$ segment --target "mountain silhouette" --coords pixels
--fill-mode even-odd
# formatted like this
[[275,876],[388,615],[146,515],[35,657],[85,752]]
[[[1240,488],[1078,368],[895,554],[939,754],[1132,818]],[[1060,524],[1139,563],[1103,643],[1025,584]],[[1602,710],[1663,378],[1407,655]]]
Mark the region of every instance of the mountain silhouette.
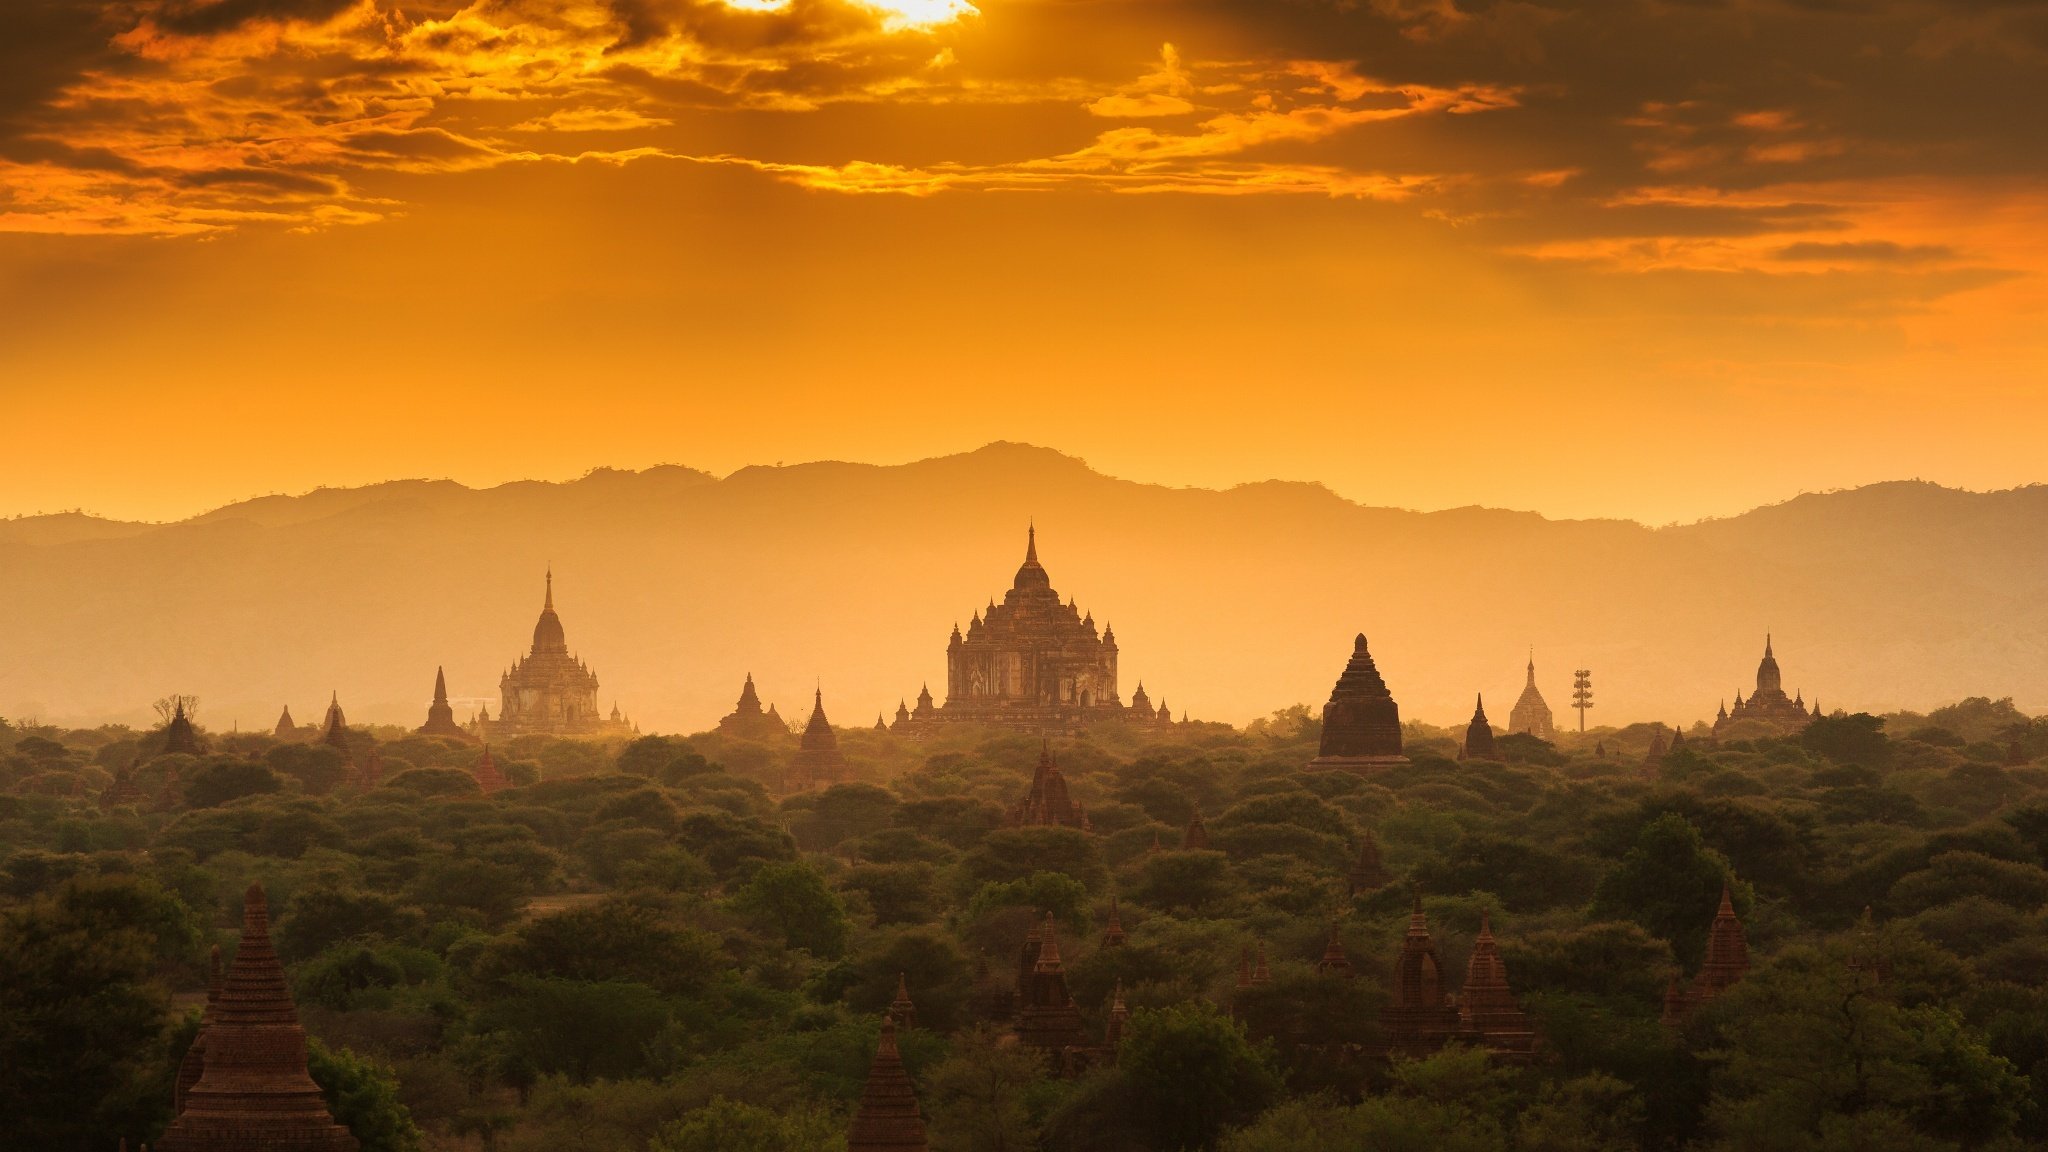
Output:
[[801,717],[815,682],[840,723],[861,723],[929,683],[943,700],[947,634],[1010,586],[1031,521],[1055,588],[1118,632],[1124,698],[1138,685],[1190,716],[1239,722],[1297,702],[1320,704],[1362,630],[1407,717],[1461,724],[1475,692],[1513,700],[1532,644],[1542,688],[1564,727],[1571,668],[1593,669],[1596,724],[1711,718],[1719,702],[1750,688],[1766,630],[1773,633],[1788,687],[1833,709],[1929,708],[1968,695],[2016,695],[2022,707],[2048,705],[2048,486],[1976,494],[1910,481],[1805,496],[1729,518],[1658,529],[1616,520],[1564,521],[1481,507],[1424,513],[1359,505],[1315,484],[1268,482],[1211,491],[1115,480],[1053,450],[1000,442],[972,452],[890,467],[831,462],[743,469],[723,478],[675,466],[480,489],[420,479],[251,500],[168,525],[126,524],[74,514],[0,521],[0,714],[72,723],[145,720],[149,701],[176,691],[198,695],[207,727],[268,727],[283,704],[308,717],[337,690],[352,720],[420,724],[440,665],[461,715],[496,696],[499,673],[527,648],[549,565],[570,645],[601,677],[600,705],[618,703],[647,730],[699,731],[729,709],[747,673],[786,716]]

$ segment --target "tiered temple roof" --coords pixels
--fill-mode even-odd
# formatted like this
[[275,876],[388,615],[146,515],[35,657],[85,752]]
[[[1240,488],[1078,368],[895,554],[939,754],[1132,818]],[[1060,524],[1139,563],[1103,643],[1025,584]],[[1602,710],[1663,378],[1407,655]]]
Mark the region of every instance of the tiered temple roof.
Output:
[[1210,851],[1211,843],[1198,804],[1192,806],[1190,821],[1184,833],[1181,848],[1188,851]]
[[1043,746],[1031,783],[1025,795],[1007,814],[1006,823],[1013,827],[1038,826],[1066,826],[1089,831],[1091,825],[1083,806],[1071,799],[1066,779],[1055,763],[1047,741]]
[[907,975],[899,971],[899,983],[893,998],[887,1010],[889,1019],[900,1029],[909,1030],[916,1027],[916,1010],[907,988]]
[[547,572],[543,608],[534,627],[530,652],[505,671],[500,680],[501,708],[497,720],[482,723],[487,736],[526,734],[598,736],[629,734],[631,725],[605,716],[597,702],[598,678],[585,663],[569,651],[564,627],[552,600],[552,569]]
[[1349,893],[1353,897],[1385,887],[1393,878],[1384,866],[1376,838],[1371,830],[1367,828],[1362,838],[1359,855],[1347,877]]
[[859,1107],[849,1128],[846,1145],[847,1152],[928,1152],[926,1123],[918,1103],[914,1085],[903,1065],[896,1041],[897,1026],[892,1016],[884,1016],[877,1050],[862,1092]]
[[724,734],[741,738],[760,739],[785,737],[790,734],[778,715],[764,711],[750,673],[748,673],[734,710],[719,721],[718,730]]
[[197,733],[187,714],[183,698],[179,697],[175,702],[174,711],[165,728],[164,753],[171,754],[200,755],[201,749]]
[[1442,965],[1435,948],[1418,893],[1395,969],[1391,999],[1379,1014],[1385,1043],[1391,1053],[1419,1058],[1437,1050],[1457,1034],[1461,1025],[1458,1010],[1451,1004],[1446,991]]
[[1356,975],[1355,970],[1344,950],[1338,932],[1338,926],[1333,922],[1324,953],[1317,964],[1317,970],[1320,974],[1336,976],[1344,978],[1352,978]]
[[444,670],[438,666],[433,697],[425,724],[416,731],[423,735],[446,736],[462,739],[468,738],[468,733],[455,721],[452,707],[448,701]]
[[784,792],[794,792],[826,787],[847,781],[852,771],[839,748],[836,736],[824,712],[822,704],[822,690],[818,689],[814,697],[814,709],[802,735],[799,747],[791,760],[784,779]]
[[353,751],[348,735],[348,729],[344,713],[338,702],[338,691],[332,695],[331,701],[323,722],[321,739],[323,743],[338,750],[349,765],[354,763]]
[[347,1129],[337,1124],[307,1070],[306,1039],[268,933],[267,903],[261,885],[251,885],[246,894],[242,939],[214,1006],[214,1019],[204,1028],[200,1076],[183,1095],[183,1107],[155,1146],[158,1152],[356,1152],[359,1143]]
[[1537,1041],[1534,1029],[1514,998],[1508,983],[1506,969],[1490,926],[1490,913],[1483,912],[1480,931],[1473,945],[1464,986],[1459,998],[1459,1013],[1462,1032],[1499,1058],[1526,1059],[1533,1053]]
[[1765,651],[1758,668],[1755,689],[1746,701],[1738,691],[1733,706],[1715,725],[1716,734],[1729,725],[1746,721],[1762,723],[1780,731],[1798,731],[1821,715],[1818,704],[1809,712],[1803,701],[1803,692],[1790,698],[1783,692],[1781,671],[1774,654],[1771,637],[1767,634]]
[[1511,712],[1508,727],[1509,732],[1533,735],[1546,740],[1553,739],[1555,734],[1552,713],[1537,687],[1535,680],[1535,669],[1532,652],[1527,668],[1525,686]]
[[489,796],[506,789],[511,786],[495,764],[487,742],[483,748],[479,760],[471,772],[483,796]]
[[1106,948],[1122,947],[1126,942],[1127,936],[1121,920],[1117,897],[1112,894],[1107,926],[1102,941],[1102,946]]
[[1402,739],[1398,707],[1371,657],[1365,635],[1361,633],[1355,638],[1354,651],[1323,712],[1320,754],[1308,764],[1311,769],[1340,769],[1358,772],[1368,772],[1409,762],[1402,752]]
[[1749,965],[1745,930],[1733,907],[1731,887],[1724,881],[1719,905],[1709,933],[1705,957],[1701,968],[1689,988],[1674,980],[1664,993],[1663,1020],[1668,1025],[1680,1025],[1697,1009],[1715,1000],[1729,987],[1741,980],[1748,970]]
[[1495,761],[1502,759],[1493,731],[1484,711],[1482,694],[1476,701],[1474,715],[1468,727],[1460,757],[1466,759]]
[[1052,914],[1048,911],[1034,941],[1028,938],[1024,954],[1028,970],[1021,971],[1015,1028],[1018,1040],[1053,1054],[1056,1065],[1064,1064],[1065,1050],[1084,1046],[1086,1042],[1079,1010],[1067,987]]
[[300,730],[292,718],[288,704],[282,710],[280,717],[273,731],[274,735],[279,738],[296,738]]

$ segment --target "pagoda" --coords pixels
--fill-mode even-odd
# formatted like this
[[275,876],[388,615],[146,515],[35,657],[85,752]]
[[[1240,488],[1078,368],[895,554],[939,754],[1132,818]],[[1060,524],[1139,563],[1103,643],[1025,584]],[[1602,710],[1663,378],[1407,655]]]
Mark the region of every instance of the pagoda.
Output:
[[1055,1066],[1064,1066],[1065,1050],[1085,1045],[1085,1039],[1079,1010],[1067,988],[1052,914],[1048,911],[1035,941],[1027,939],[1024,957],[1027,962],[1021,967],[1015,1031],[1020,1042],[1042,1049],[1054,1057]]
[[511,786],[494,763],[488,744],[483,747],[480,758],[471,773],[482,795],[489,796],[506,789]]
[[1364,633],[1355,638],[1354,650],[1323,711],[1320,751],[1307,767],[1318,770],[1335,769],[1367,773],[1410,763],[1402,752],[1402,738],[1398,708],[1372,658]]
[[1504,759],[1497,745],[1493,731],[1485,714],[1482,695],[1477,699],[1474,715],[1468,726],[1465,742],[1460,753],[1460,759],[1499,761]]
[[1528,664],[1525,686],[1510,714],[1508,728],[1509,734],[1529,734],[1545,740],[1552,740],[1555,734],[1552,713],[1536,685],[1533,650]]
[[1666,988],[1662,1017],[1665,1025],[1680,1026],[1697,1009],[1712,1002],[1746,975],[1749,965],[1745,931],[1732,905],[1732,894],[1728,883],[1724,881],[1719,905],[1710,929],[1704,962],[1689,988],[1675,980]]
[[1044,745],[1030,786],[1025,795],[1006,815],[1006,824],[1011,827],[1062,826],[1088,831],[1091,825],[1082,805],[1070,798],[1067,781],[1056,765],[1047,741]]
[[1817,702],[1810,712],[1803,703],[1803,692],[1790,698],[1783,692],[1781,671],[1774,655],[1771,637],[1767,634],[1765,651],[1757,671],[1755,689],[1746,701],[1738,691],[1732,708],[1716,720],[1714,729],[1717,736],[1728,726],[1746,721],[1762,723],[1782,733],[1799,731],[1821,715]]
[[814,709],[802,735],[799,747],[785,772],[783,791],[788,792],[802,791],[829,786],[849,780],[851,770],[839,748],[836,736],[823,710],[822,689],[817,689],[814,699]]
[[1356,972],[1341,944],[1337,924],[1333,922],[1323,955],[1318,962],[1316,967],[1319,974],[1349,979],[1355,977]]
[[283,707],[279,720],[273,729],[273,735],[279,739],[297,739],[300,730],[293,720],[288,705]]
[[964,634],[956,623],[947,650],[948,680],[946,702],[932,714],[932,722],[988,724],[1035,732],[1070,732],[1091,723],[1126,721],[1156,726],[1162,715],[1148,707],[1123,708],[1118,687],[1118,648],[1112,628],[1105,625],[1099,635],[1091,613],[1084,614],[1072,599],[1062,603],[1036,553],[1035,526],[1028,529],[1026,555],[1000,605],[993,601],[973,616]]
[[894,733],[909,735],[924,735],[929,733],[940,720],[940,712],[927,684],[922,686],[914,710],[905,702],[899,702],[899,708],[890,727]]
[[186,1095],[199,1080],[203,1071],[206,1030],[218,1017],[218,1004],[223,987],[223,971],[220,948],[216,944],[210,950],[208,990],[198,1032],[181,1060],[173,1089],[173,1117],[184,1110]]
[[750,673],[748,673],[734,710],[719,721],[718,730],[721,734],[748,739],[763,739],[787,737],[790,731],[772,710],[764,711]]
[[1507,980],[1506,969],[1490,927],[1490,913],[1482,912],[1481,926],[1469,959],[1467,975],[1458,1003],[1461,1030],[1465,1037],[1498,1058],[1522,1062],[1532,1057],[1536,1044],[1536,1033],[1513,996]]
[[305,1036],[269,936],[267,906],[262,886],[252,884],[246,893],[241,942],[213,1006],[213,1017],[201,1032],[200,1074],[182,1094],[182,1108],[155,1145],[157,1152],[357,1152],[357,1138],[336,1122],[308,1070]]
[[468,733],[455,721],[452,707],[448,702],[444,671],[438,666],[433,698],[425,724],[416,730],[418,734],[468,739]]
[[597,704],[598,677],[570,649],[552,598],[552,569],[546,575],[544,605],[534,628],[530,652],[504,672],[500,681],[501,709],[496,720],[480,722],[485,735],[498,737],[528,734],[563,736],[606,736],[630,734],[630,725],[606,717]]
[[926,1124],[918,1103],[914,1085],[904,1068],[896,1041],[897,1026],[893,1016],[884,1015],[878,1045],[845,1146],[847,1152],[928,1152]]
[[1390,1053],[1412,1057],[1427,1056],[1458,1034],[1461,1024],[1459,1010],[1450,1003],[1444,984],[1442,966],[1431,937],[1418,893],[1415,898],[1409,925],[1395,968],[1391,1000],[1379,1012],[1385,1046]]
[[1117,896],[1112,894],[1107,926],[1101,942],[1102,948],[1111,948],[1122,947],[1127,941],[1127,935],[1121,920]]
[[1358,858],[1354,863],[1347,876],[1348,894],[1353,897],[1379,890],[1387,885],[1392,878],[1384,866],[1374,833],[1368,828],[1363,835]]
[[916,1028],[916,1012],[915,1005],[908,992],[906,974],[899,971],[899,983],[893,998],[887,1010],[889,1019],[899,1028],[908,1030]]
[[1198,804],[1192,806],[1190,821],[1184,833],[1181,848],[1185,851],[1208,851],[1212,846]]
[[187,714],[183,697],[178,697],[175,702],[173,714],[166,725],[164,733],[164,754],[200,755],[201,748],[197,733]]
[[336,749],[343,757],[345,762],[353,765],[354,759],[345,716],[338,702],[338,691],[332,697],[322,725],[321,742]]

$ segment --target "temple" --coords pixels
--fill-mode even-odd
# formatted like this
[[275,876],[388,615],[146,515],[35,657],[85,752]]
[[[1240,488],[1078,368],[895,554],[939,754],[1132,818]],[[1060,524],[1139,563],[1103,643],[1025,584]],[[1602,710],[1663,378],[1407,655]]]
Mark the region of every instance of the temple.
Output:
[[1319,755],[1308,763],[1309,769],[1336,769],[1364,773],[1409,763],[1402,751],[1402,737],[1398,709],[1369,652],[1366,636],[1360,632],[1355,639],[1354,651],[1323,712]]
[[164,736],[164,753],[171,754],[200,755],[201,748],[197,733],[187,714],[183,696],[176,699],[173,713],[166,726]]
[[154,1147],[161,1152],[357,1152],[357,1138],[335,1121],[308,1070],[305,1035],[268,933],[267,903],[261,885],[251,885],[246,894],[242,937],[232,965],[208,1009],[211,1015],[194,1044],[200,1052],[198,1076],[177,1097],[182,1107]]
[[1087,1044],[1079,1011],[1068,989],[1058,948],[1054,918],[1048,911],[1041,926],[1029,935],[1020,956],[1015,1031],[1019,1041],[1047,1052],[1056,1068],[1064,1065],[1067,1051]]
[[1490,913],[1482,912],[1481,926],[1469,958],[1467,975],[1458,1003],[1462,1039],[1484,1048],[1499,1060],[1524,1061],[1532,1057],[1536,1046],[1536,1032],[1512,995],[1508,982],[1506,969],[1490,926]]
[[477,763],[471,773],[483,795],[489,796],[506,789],[511,786],[494,763],[488,744],[486,744]]
[[1031,784],[1025,795],[1006,815],[1006,824],[1011,827],[1064,826],[1087,831],[1092,827],[1082,805],[1071,799],[1064,774],[1058,769],[1047,742],[1043,747]]
[[901,700],[894,719],[890,726],[892,732],[909,735],[921,735],[929,732],[939,719],[940,713],[927,684],[920,689],[915,710]]
[[1755,689],[1746,701],[1738,691],[1732,709],[1725,709],[1717,719],[1713,729],[1718,736],[1728,726],[1746,721],[1762,723],[1782,732],[1798,731],[1821,715],[1817,702],[1810,712],[1803,703],[1803,693],[1790,698],[1783,692],[1781,672],[1773,652],[1771,638],[1767,635],[1765,651],[1757,671]]
[[823,710],[821,688],[814,697],[814,710],[801,737],[800,745],[784,773],[782,790],[786,793],[810,790],[848,781],[851,777],[851,769],[840,750],[836,736]]
[[1661,1019],[1668,1026],[1680,1026],[1698,1009],[1712,1002],[1747,973],[1749,965],[1745,931],[1734,910],[1730,887],[1724,882],[1719,905],[1709,933],[1705,957],[1701,968],[1689,988],[1674,980],[1666,989]]
[[1524,689],[1510,713],[1508,728],[1509,734],[1529,734],[1545,740],[1552,740],[1555,734],[1552,713],[1537,687],[1532,653],[1527,668],[1527,676]]
[[721,734],[748,739],[764,739],[786,737],[790,734],[787,726],[772,706],[764,712],[750,672],[746,677],[741,693],[734,710],[719,721],[718,730]]
[[552,599],[552,571],[548,571],[543,608],[534,628],[530,653],[513,664],[500,678],[501,709],[497,719],[479,722],[485,737],[500,738],[526,734],[565,736],[630,735],[631,726],[615,713],[607,718],[597,704],[598,677],[578,658],[572,655]]
[[[1159,727],[1173,722],[1162,704],[1156,711],[1148,701],[1124,708],[1118,686],[1118,648],[1112,628],[1105,626],[1099,635],[1091,613],[1083,614],[1074,601],[1061,602],[1037,556],[1034,527],[1028,531],[1026,555],[1002,601],[974,614],[964,635],[956,624],[947,648],[947,700],[922,723],[975,723],[1048,733],[1071,732],[1096,722],[1126,722]],[[906,728],[914,731],[920,723],[915,712],[906,717]]]
[[1385,887],[1393,878],[1384,866],[1380,850],[1373,833],[1369,828],[1363,835],[1358,859],[1354,863],[1347,876],[1348,894],[1353,897],[1373,892]]
[[1482,695],[1476,701],[1474,716],[1468,726],[1465,741],[1460,753],[1460,759],[1498,761],[1504,758],[1498,748],[1493,731],[1484,711]]
[[280,739],[296,739],[300,731],[293,719],[287,704],[282,710],[280,717],[273,731],[274,736]]
[[433,698],[425,724],[415,731],[422,735],[444,736],[467,740],[469,734],[455,721],[452,707],[448,703],[444,671],[438,666]]
[[1390,1002],[1379,1012],[1385,1048],[1390,1055],[1420,1058],[1454,1042],[1481,1048],[1497,1059],[1520,1063],[1531,1058],[1539,1042],[1535,1031],[1513,996],[1487,913],[1482,913],[1480,932],[1475,939],[1462,992],[1455,998],[1446,993],[1443,971],[1417,895],[1396,969]]
[[847,1134],[846,1152],[928,1152],[926,1123],[918,1103],[914,1085],[904,1067],[896,1042],[897,1025],[892,1015],[884,1015],[877,1049],[856,1112]]
[[347,723],[336,692],[332,697],[321,727],[321,742],[341,753],[346,763],[354,765],[353,749],[349,739]]

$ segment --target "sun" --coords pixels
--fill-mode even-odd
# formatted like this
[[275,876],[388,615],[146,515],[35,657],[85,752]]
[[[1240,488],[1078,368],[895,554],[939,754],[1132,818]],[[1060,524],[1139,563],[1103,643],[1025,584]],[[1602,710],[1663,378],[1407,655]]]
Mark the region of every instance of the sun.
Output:
[[[980,14],[978,9],[966,0],[851,0],[855,5],[878,13],[882,16],[883,30],[891,32],[925,30]],[[792,0],[723,0],[728,7],[750,11],[769,12],[786,10]]]

